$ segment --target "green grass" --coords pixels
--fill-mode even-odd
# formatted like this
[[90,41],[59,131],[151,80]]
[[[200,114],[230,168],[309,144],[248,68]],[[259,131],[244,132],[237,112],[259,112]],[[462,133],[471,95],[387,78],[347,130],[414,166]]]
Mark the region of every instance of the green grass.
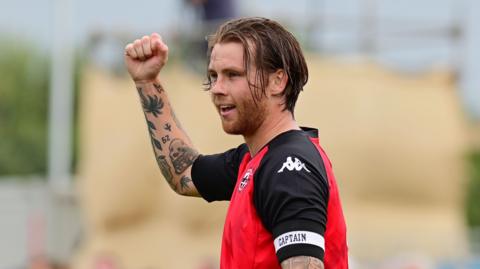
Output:
[[[48,114],[50,66],[49,54],[36,48],[30,43],[24,40],[15,42],[13,38],[1,38],[0,43],[0,171],[0,176],[15,175],[45,175],[47,171],[48,127]],[[80,57],[77,57],[75,72],[75,96],[78,95],[79,82],[81,67]],[[77,125],[75,120],[74,127],[73,159],[72,170],[75,166],[78,146],[77,139]],[[74,103],[77,108],[77,97]]]
[[480,151],[476,151],[469,155],[469,173],[470,177],[467,189],[466,202],[466,212],[467,222],[470,227],[480,227]]

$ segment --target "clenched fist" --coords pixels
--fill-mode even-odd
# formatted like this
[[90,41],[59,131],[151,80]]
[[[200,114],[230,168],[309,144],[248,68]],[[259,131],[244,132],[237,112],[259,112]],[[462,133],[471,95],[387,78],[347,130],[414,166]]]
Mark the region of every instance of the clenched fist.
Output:
[[149,36],[145,36],[130,43],[125,48],[125,63],[128,71],[135,83],[142,83],[152,81],[156,79],[161,69],[166,63],[168,59],[168,47],[157,33],[153,33]]

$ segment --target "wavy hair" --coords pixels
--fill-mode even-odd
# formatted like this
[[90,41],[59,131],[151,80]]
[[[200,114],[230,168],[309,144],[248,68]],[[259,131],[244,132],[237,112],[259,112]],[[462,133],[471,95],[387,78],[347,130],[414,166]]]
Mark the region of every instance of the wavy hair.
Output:
[[[219,27],[216,33],[208,37],[208,65],[210,62],[210,56],[215,44],[219,43],[236,42],[243,44],[244,54],[244,67],[248,75],[251,62],[256,67],[255,82],[248,81],[253,98],[255,102],[266,95],[266,86],[268,86],[268,75],[280,69],[284,71],[288,78],[287,84],[281,95],[285,97],[284,108],[288,110],[293,114],[296,102],[299,94],[308,80],[308,68],[303,54],[299,44],[295,37],[281,25],[275,21],[266,18],[256,17],[250,18],[241,18],[228,21]],[[208,74],[205,84],[206,91],[212,87],[212,80]]]

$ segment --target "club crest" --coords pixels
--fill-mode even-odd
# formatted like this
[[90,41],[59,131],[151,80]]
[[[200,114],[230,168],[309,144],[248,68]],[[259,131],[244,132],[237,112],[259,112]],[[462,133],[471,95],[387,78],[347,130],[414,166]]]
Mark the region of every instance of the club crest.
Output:
[[250,178],[252,174],[252,169],[248,169],[245,173],[239,185],[238,190],[240,192],[245,188],[248,183]]

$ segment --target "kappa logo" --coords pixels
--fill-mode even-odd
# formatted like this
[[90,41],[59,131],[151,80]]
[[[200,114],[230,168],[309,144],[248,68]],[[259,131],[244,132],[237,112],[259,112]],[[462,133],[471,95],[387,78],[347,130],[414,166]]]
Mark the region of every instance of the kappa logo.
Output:
[[300,171],[303,169],[309,173],[311,172],[307,169],[305,164],[301,162],[298,158],[295,157],[293,162],[292,157],[289,156],[283,164],[282,168],[281,169],[277,171],[277,173],[281,173],[283,172],[285,168],[290,171],[297,170],[295,171]]
[[240,192],[245,188],[248,183],[249,179],[252,174],[252,169],[248,169],[246,173],[244,175],[242,179],[242,180],[239,185],[238,190]]

